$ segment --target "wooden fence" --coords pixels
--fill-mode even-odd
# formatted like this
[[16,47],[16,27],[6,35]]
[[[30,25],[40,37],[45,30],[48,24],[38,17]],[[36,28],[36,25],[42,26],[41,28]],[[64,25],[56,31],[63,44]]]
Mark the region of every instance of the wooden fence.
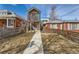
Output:
[[56,34],[62,35],[67,38],[75,42],[79,43],[79,33],[77,32],[70,31],[58,30],[53,29],[53,32],[58,33]]
[[16,27],[18,28],[3,28],[5,29],[1,28],[0,31],[0,39],[4,39],[3,38],[15,35],[19,34],[23,32],[24,28],[20,27]]

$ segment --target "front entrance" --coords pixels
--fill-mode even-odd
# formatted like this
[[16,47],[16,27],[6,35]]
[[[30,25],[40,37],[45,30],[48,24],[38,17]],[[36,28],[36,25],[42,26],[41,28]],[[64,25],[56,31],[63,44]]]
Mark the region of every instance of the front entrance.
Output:
[[29,30],[39,30],[40,28],[40,22],[32,22],[30,23],[29,24],[29,28],[28,26]]
[[39,30],[40,28],[40,23],[39,22],[36,22],[32,23],[32,25],[34,30]]

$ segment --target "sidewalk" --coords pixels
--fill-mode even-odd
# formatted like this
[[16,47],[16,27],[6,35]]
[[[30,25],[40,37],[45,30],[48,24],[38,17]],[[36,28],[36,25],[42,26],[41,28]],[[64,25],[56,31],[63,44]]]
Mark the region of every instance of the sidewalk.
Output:
[[37,31],[34,35],[31,41],[28,46],[24,51],[23,54],[43,54],[44,52],[43,51],[43,47],[41,38],[41,34],[40,31]]

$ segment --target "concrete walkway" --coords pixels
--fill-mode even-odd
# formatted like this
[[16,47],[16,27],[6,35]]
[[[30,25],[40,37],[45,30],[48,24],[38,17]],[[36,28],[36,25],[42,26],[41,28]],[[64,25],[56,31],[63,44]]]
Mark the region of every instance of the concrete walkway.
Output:
[[37,31],[34,35],[31,41],[28,46],[24,51],[23,54],[43,54],[44,52],[43,51],[43,47],[41,38],[41,34],[40,31]]

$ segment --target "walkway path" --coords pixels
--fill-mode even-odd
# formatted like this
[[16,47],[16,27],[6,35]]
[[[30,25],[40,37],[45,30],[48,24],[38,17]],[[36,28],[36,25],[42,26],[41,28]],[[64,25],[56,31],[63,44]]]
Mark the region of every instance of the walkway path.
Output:
[[44,52],[43,51],[43,47],[41,38],[41,34],[40,31],[37,31],[34,35],[31,41],[28,46],[24,51],[23,54],[43,54]]

